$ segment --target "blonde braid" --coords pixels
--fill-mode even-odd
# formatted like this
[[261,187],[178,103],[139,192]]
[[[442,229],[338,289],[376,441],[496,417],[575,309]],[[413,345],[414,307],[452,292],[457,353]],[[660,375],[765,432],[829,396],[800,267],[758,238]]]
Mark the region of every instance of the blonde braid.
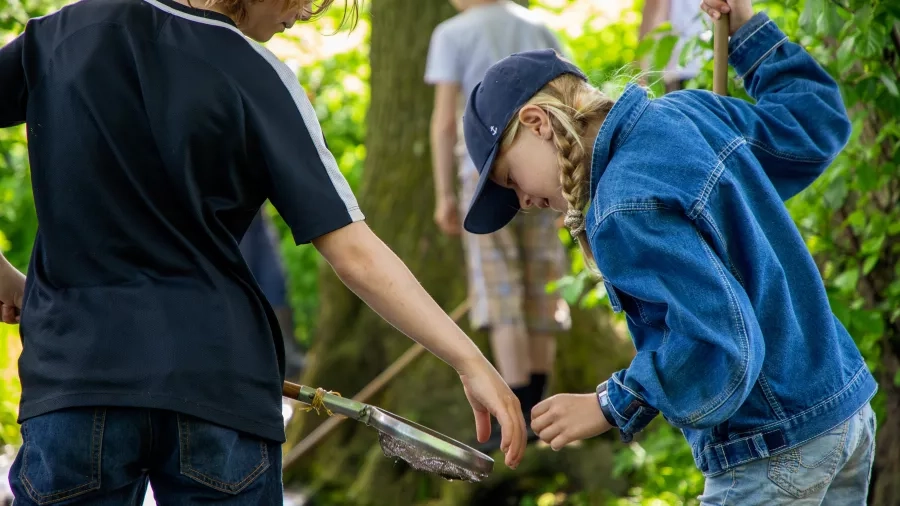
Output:
[[[590,201],[590,174],[585,162],[588,147],[592,146],[594,139],[585,139],[586,130],[592,125],[600,125],[614,104],[613,100],[586,82],[571,74],[564,74],[551,81],[528,101],[526,105],[537,105],[549,115],[554,134],[553,138],[557,151],[561,188],[568,205],[564,224],[577,242],[586,260],[587,267],[596,273],[597,269],[586,235],[584,212]],[[508,148],[515,139],[519,127],[518,114],[515,114],[504,132],[501,143],[501,149]]]

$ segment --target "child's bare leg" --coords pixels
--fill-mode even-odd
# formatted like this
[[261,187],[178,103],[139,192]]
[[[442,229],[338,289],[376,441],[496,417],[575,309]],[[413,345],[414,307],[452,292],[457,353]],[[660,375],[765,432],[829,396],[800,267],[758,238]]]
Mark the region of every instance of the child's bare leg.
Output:
[[494,361],[500,374],[510,387],[514,389],[524,387],[530,383],[532,367],[530,358],[529,339],[524,327],[519,325],[504,324],[492,326],[490,338]]
[[555,360],[556,346],[556,338],[551,334],[546,334],[543,333],[530,335],[528,340],[529,348],[531,371],[532,374],[548,374],[552,372]]

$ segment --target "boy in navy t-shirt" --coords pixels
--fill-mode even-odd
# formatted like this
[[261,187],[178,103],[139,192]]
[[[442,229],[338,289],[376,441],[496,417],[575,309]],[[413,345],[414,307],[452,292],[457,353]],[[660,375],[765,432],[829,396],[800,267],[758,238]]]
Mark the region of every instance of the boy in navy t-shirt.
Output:
[[329,6],[279,0],[220,0],[192,8],[187,0],[83,0],[28,23],[23,34],[0,50],[0,128],[27,123],[32,180],[39,225],[26,282],[5,260],[0,263],[0,293],[5,321],[15,321],[19,309],[23,349],[19,364],[22,392],[20,415],[24,444],[9,475],[17,504],[135,504],[150,482],[160,503],[281,504],[281,443],[285,440],[281,410],[284,350],[277,319],[240,253],[239,242],[263,202],[269,198],[289,226],[297,244],[312,242],[348,286],[384,318],[458,370],[475,413],[479,440],[487,440],[491,413],[500,420],[507,465],[517,466],[525,446],[525,426],[516,398],[478,349],[429,296],[405,266],[365,224],[363,214],[326,144],[314,110],[293,73],[269,51],[246,37],[260,42]]

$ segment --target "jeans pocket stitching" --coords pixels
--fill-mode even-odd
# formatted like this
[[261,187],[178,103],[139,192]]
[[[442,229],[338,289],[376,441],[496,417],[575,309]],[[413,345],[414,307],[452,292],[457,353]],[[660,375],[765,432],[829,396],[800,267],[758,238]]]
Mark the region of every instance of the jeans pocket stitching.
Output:
[[259,464],[242,479],[238,482],[226,482],[212,477],[192,467],[190,459],[190,431],[188,423],[179,414],[178,419],[180,432],[179,437],[182,450],[181,466],[183,474],[218,491],[230,494],[236,494],[240,492],[261,475],[270,467],[267,448],[265,442],[259,442],[261,459]]
[[[849,424],[845,424],[839,441],[834,450],[825,455],[815,466],[809,467],[803,464],[801,446],[770,458],[768,469],[768,479],[777,486],[795,498],[802,498],[825,487],[833,480],[839,459],[840,449],[844,447]],[[789,481],[788,476],[799,471],[821,467],[830,458],[832,463],[824,477],[804,489],[800,489]],[[814,439],[806,444],[810,444]]]
[[19,477],[22,481],[28,494],[34,502],[40,505],[45,505],[69,499],[85,493],[97,490],[101,487],[100,473],[102,449],[102,439],[105,426],[105,419],[106,409],[99,408],[94,411],[92,430],[92,436],[90,453],[91,481],[87,483],[69,489],[43,494],[38,491],[27,477],[28,449],[30,443],[25,426],[22,427],[22,432],[25,443],[22,448],[23,456],[22,467],[19,472]]

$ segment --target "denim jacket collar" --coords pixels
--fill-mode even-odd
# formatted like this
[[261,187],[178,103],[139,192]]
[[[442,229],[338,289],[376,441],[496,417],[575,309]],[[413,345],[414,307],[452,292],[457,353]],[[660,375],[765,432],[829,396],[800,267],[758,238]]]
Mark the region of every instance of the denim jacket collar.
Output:
[[646,90],[634,84],[629,84],[608,114],[601,127],[593,147],[590,180],[590,195],[592,201],[595,194],[597,185],[612,157],[615,151],[627,138],[634,125],[649,103]]

